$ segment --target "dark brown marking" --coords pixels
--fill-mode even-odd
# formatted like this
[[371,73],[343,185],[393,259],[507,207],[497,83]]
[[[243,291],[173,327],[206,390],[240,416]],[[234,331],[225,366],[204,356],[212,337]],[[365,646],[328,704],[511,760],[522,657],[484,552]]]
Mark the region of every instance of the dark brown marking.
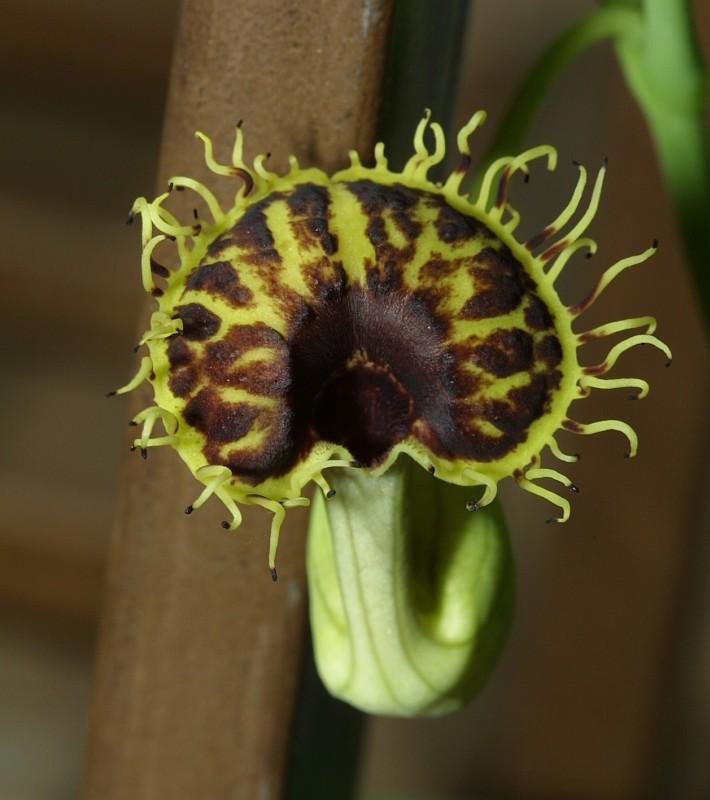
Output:
[[432,256],[428,261],[424,263],[420,269],[418,277],[420,281],[427,282],[434,282],[444,277],[447,277],[457,272],[461,267],[461,261],[458,259],[444,259],[438,253],[435,257],[433,253]]
[[550,247],[543,252],[539,257],[541,261],[546,261],[552,258],[562,251],[568,244],[567,240],[563,239]]
[[543,361],[549,369],[553,369],[557,367],[562,360],[562,350],[559,340],[556,336],[551,334],[546,336],[537,343],[535,347],[535,355],[536,359]]
[[240,259],[256,264],[271,263],[280,263],[280,257],[275,248],[275,243],[267,222],[265,212],[268,207],[276,201],[283,198],[283,194],[279,192],[274,192],[261,200],[249,206],[241,217],[231,229],[223,234],[210,244],[207,251],[209,256],[217,256],[231,246],[236,245],[243,251],[240,255]]
[[249,253],[271,259],[278,259],[278,254],[275,249],[275,244],[273,236],[266,220],[265,211],[268,206],[263,200],[248,208],[240,219],[231,230],[232,239],[238,246]]
[[588,375],[597,375],[604,374],[608,368],[607,363],[603,362],[598,364],[594,365],[587,366],[582,369],[583,374]]
[[582,433],[584,429],[582,425],[574,420],[566,419],[561,423],[564,428],[570,431],[577,433]]
[[368,239],[376,248],[388,241],[384,219],[382,217],[374,216],[368,220],[365,232]]
[[242,307],[249,304],[253,298],[253,294],[249,288],[241,285],[237,271],[229,262],[220,261],[212,263],[203,264],[194,269],[187,279],[186,286],[188,290],[204,291],[213,296],[222,298],[233,307]]
[[187,340],[202,341],[211,338],[216,334],[220,327],[221,321],[218,316],[199,303],[191,303],[175,307],[175,317],[181,320],[183,324],[182,334]]
[[555,226],[546,226],[543,230],[529,238],[525,243],[525,247],[529,250],[534,250],[542,244],[556,232]]
[[411,242],[418,238],[422,230],[422,226],[420,222],[414,219],[408,214],[402,211],[395,210],[392,215],[396,226],[405,238]]
[[443,242],[453,245],[460,245],[475,239],[484,234],[490,234],[482,223],[472,217],[466,215],[448,205],[442,200],[439,205],[439,211],[435,223],[438,236]]
[[327,188],[310,183],[298,185],[287,197],[286,201],[291,213],[295,219],[291,219],[290,224],[296,238],[307,246],[312,242],[317,242],[326,255],[333,255],[337,250],[338,244],[336,236],[330,233],[328,224],[330,196]]
[[[284,404],[277,410],[260,410],[259,416],[255,423],[270,433],[258,447],[234,450],[230,451],[225,460],[217,459],[210,463],[223,463],[242,480],[254,485],[259,483],[268,477],[285,473],[291,468],[299,452],[295,449],[294,426],[294,413],[288,405]],[[206,457],[210,460],[210,452],[209,447],[204,449]]]
[[369,216],[382,214],[387,210],[406,212],[415,207],[424,193],[417,190],[406,187],[401,184],[386,185],[363,179],[345,184],[348,188],[357,198],[365,214]]
[[150,267],[153,274],[163,278],[168,278],[171,272],[164,266],[159,263],[152,257],[150,259]]
[[327,219],[330,198],[328,188],[311,183],[305,183],[296,186],[292,192],[287,196],[287,203],[292,213],[297,216]]
[[235,176],[240,178],[245,183],[244,197],[247,197],[253,189],[254,185],[254,181],[250,172],[245,169],[237,167],[233,167],[231,171]]
[[525,321],[528,326],[534,330],[544,330],[552,326],[552,318],[546,305],[537,295],[529,294],[528,303],[525,309],[524,314]]
[[177,397],[183,398],[189,396],[197,384],[199,376],[197,370],[193,367],[185,367],[171,373],[169,380],[169,387],[172,393]]
[[525,293],[527,281],[522,265],[515,259],[507,248],[497,251],[487,246],[471,259],[470,270],[476,282],[474,293],[464,306],[460,315],[462,319],[482,319],[509,313],[517,308]]
[[472,359],[476,366],[497,377],[504,378],[519,372],[529,370],[533,363],[533,341],[531,336],[528,332],[518,328],[507,330],[497,330],[492,333],[479,345],[474,348]]
[[495,201],[495,207],[499,208],[503,206],[506,201],[509,182],[511,174],[510,167],[505,167],[500,178]]
[[245,403],[228,403],[221,400],[212,388],[204,388],[187,403],[183,415],[187,424],[202,432],[211,444],[216,443],[220,444],[237,441],[249,431],[258,413],[257,409]]
[[191,363],[194,357],[192,352],[184,337],[180,335],[176,335],[168,338],[167,353],[168,359],[171,367],[176,369]]
[[[257,347],[272,347],[285,350],[285,342],[282,336],[274,329],[263,323],[259,322],[254,324],[244,325],[235,325],[230,328],[227,333],[220,341],[208,346],[207,350],[209,358],[209,353],[215,353],[215,358],[219,358],[226,363],[237,358],[250,349]],[[221,356],[216,355],[219,347],[227,349]]]
[[304,265],[301,270],[304,280],[312,295],[320,301],[328,301],[333,300],[341,296],[347,285],[347,275],[341,262],[322,258],[311,263]]
[[533,376],[529,384],[509,390],[505,400],[488,400],[484,414],[486,420],[492,424],[503,433],[517,438],[526,432],[529,426],[545,412],[549,397],[549,392],[545,375],[537,373]]
[[461,154],[461,157],[454,170],[455,173],[460,174],[465,174],[470,166],[472,160],[470,155],[465,154]]
[[412,242],[420,235],[422,228],[421,224],[415,217],[413,212],[424,193],[399,184],[388,186],[380,184],[367,180],[360,180],[345,184],[357,198],[365,214],[372,219],[380,219],[384,231],[383,215],[388,212],[398,229],[408,242]]
[[590,306],[596,298],[599,290],[600,281],[598,281],[590,292],[578,303],[568,307],[568,310],[572,316],[578,316]]

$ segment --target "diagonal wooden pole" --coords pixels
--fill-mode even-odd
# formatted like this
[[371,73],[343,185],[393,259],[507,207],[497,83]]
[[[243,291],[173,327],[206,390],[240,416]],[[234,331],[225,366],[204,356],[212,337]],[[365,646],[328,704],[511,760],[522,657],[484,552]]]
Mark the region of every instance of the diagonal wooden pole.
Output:
[[[220,529],[218,510],[204,509],[188,518],[180,512],[195,496],[198,486],[173,452],[152,452],[147,465],[131,458],[124,466],[117,518],[111,545],[106,603],[100,638],[92,706],[84,796],[86,800],[221,799],[267,800],[282,796],[285,765],[303,641],[306,598],[303,557],[305,515],[289,511],[279,554],[279,582],[272,585],[266,565],[268,517],[258,512],[247,514],[241,531],[229,535]],[[272,168],[284,167],[288,153],[330,170],[341,165],[350,146],[367,153],[373,142],[391,0],[306,0],[298,4],[275,0],[186,0],[182,9],[175,48],[159,168],[160,190],[170,174],[187,174],[210,183],[224,201],[236,190],[227,181],[222,188],[206,170],[193,131],[201,129],[215,139],[218,157],[227,158],[235,124],[243,117],[248,152],[272,151]]]

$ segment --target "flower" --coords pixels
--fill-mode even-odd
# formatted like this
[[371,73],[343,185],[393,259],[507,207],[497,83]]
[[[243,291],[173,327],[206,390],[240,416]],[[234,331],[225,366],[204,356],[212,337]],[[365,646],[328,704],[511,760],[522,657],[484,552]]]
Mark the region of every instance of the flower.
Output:
[[[540,483],[548,479],[573,492],[577,489],[561,471],[541,464],[545,449],[563,463],[577,460],[561,451],[554,436],[560,429],[586,435],[615,429],[627,437],[629,457],[636,453],[638,439],[628,423],[613,419],[581,424],[570,417],[570,405],[595,389],[625,388],[645,397],[649,384],[637,378],[604,378],[628,348],[649,343],[671,358],[669,348],[655,336],[653,317],[632,318],[575,333],[572,325],[618,275],[652,256],[658,243],[607,268],[588,297],[573,306],[563,304],[554,286],[573,254],[596,251],[596,242],[583,236],[596,213],[606,168],[598,171],[587,206],[573,223],[587,183],[587,170],[578,164],[578,181],[567,207],[542,231],[522,242],[514,237],[520,216],[508,201],[509,184],[517,172],[527,178],[529,161],[545,157],[548,169],[556,168],[556,150],[546,145],[495,161],[486,171],[474,202],[459,193],[471,160],[468,139],[486,116],[478,111],[457,135],[460,162],[443,184],[429,181],[427,172],[445,157],[444,133],[438,123],[431,124],[435,145],[430,151],[424,140],[430,116],[427,110],[414,136],[414,152],[400,173],[389,170],[382,143],[375,146],[375,165],[367,168],[351,150],[349,167],[331,176],[315,168],[301,169],[293,155],[286,175],[268,172],[262,155],[249,168],[242,158],[243,134],[239,124],[230,166],[215,161],[211,140],[199,133],[211,171],[239,183],[232,208],[224,210],[210,189],[188,177],[173,177],[168,191],[152,201],[139,197],[130,214],[142,220],[142,282],[158,304],[140,344],[148,350],[135,377],[115,393],[126,393],[148,379],[156,402],[132,420],[143,428],[133,445],[146,455],[150,446],[173,446],[204,489],[185,511],[190,514],[215,494],[231,514],[224,528],[239,527],[241,505],[256,504],[273,512],[268,560],[273,578],[280,527],[288,506],[309,504],[302,491],[311,480],[330,498],[327,470],[358,468],[376,477],[385,474],[403,453],[442,481],[483,490],[467,507],[474,512],[494,500],[499,480],[511,476],[520,487],[553,503],[562,523],[571,513],[568,499]],[[212,218],[180,222],[163,205],[172,190],[193,190]],[[582,367],[577,352],[587,341],[638,330],[613,346],[600,364]],[[154,260],[155,247],[168,238],[175,242],[180,265],[172,271]],[[159,420],[165,433],[152,435]]]

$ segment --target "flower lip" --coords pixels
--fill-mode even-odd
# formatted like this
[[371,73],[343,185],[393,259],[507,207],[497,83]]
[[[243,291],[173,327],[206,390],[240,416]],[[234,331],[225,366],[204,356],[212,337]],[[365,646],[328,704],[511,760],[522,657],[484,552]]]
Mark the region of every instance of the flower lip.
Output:
[[[172,445],[205,487],[192,509],[216,493],[232,514],[231,528],[239,526],[239,503],[256,503],[274,512],[270,558],[271,567],[285,506],[308,502],[299,495],[310,479],[329,492],[322,470],[358,461],[379,475],[404,451],[444,481],[485,488],[472,509],[491,502],[499,479],[511,475],[521,487],[555,503],[566,520],[570,503],[537,482],[546,478],[570,487],[567,476],[539,464],[545,446],[561,461],[575,461],[560,449],[553,435],[561,428],[585,435],[614,429],[627,436],[631,456],[636,452],[636,434],[618,419],[584,424],[569,420],[569,405],[594,389],[634,388],[644,397],[649,386],[639,378],[603,378],[623,352],[638,344],[650,344],[670,356],[670,351],[653,333],[656,321],[649,317],[624,320],[576,334],[571,325],[621,272],[648,259],[655,247],[608,267],[584,301],[566,308],[553,286],[573,254],[585,247],[592,254],[597,244],[583,236],[598,207],[605,167],[597,175],[586,210],[573,221],[586,187],[587,171],[579,164],[577,185],[567,206],[541,233],[521,242],[513,237],[520,216],[508,203],[508,189],[516,171],[528,176],[528,161],[544,156],[553,170],[557,154],[547,145],[496,161],[485,171],[475,203],[460,196],[459,186],[471,158],[467,138],[485,117],[477,112],[456,137],[462,163],[442,185],[429,183],[426,172],[445,155],[441,126],[431,124],[436,144],[431,153],[424,143],[428,111],[415,132],[415,152],[400,174],[389,171],[381,143],[375,149],[375,168],[363,167],[353,151],[351,167],[331,177],[315,169],[302,170],[292,156],[290,172],[282,176],[268,172],[260,155],[249,169],[242,158],[243,132],[238,126],[231,166],[216,162],[210,140],[201,134],[208,166],[220,176],[245,179],[230,210],[225,212],[208,188],[188,177],[172,178],[171,187],[196,191],[213,217],[182,224],[162,205],[168,195],[135,202],[131,216],[141,216],[143,245],[141,272],[144,288],[158,299],[158,307],[140,344],[149,348],[135,377],[117,393],[129,392],[145,379],[153,382],[156,404],[134,418],[144,425],[135,447]],[[580,368],[576,351],[585,341],[640,327],[647,329],[616,344],[601,364]],[[175,271],[161,266],[152,253],[165,240],[175,241],[181,265]],[[151,436],[158,421],[165,427],[165,436]]]
[[[205,436],[203,452],[209,464],[223,464],[253,486],[289,471],[322,440],[343,446],[368,468],[384,462],[394,446],[410,437],[441,458],[486,462],[499,458],[525,440],[528,427],[544,413],[560,380],[558,366],[562,356],[550,314],[525,268],[482,222],[451,207],[441,196],[397,184],[386,187],[364,179],[322,188],[309,183],[267,195],[207,247],[207,254],[188,274],[175,314],[183,323],[182,332],[167,343],[173,393],[186,397],[185,420]],[[359,262],[347,252],[331,252],[339,237],[331,232],[332,206],[343,205],[354,197],[361,210],[368,255]],[[282,321],[283,334],[262,322],[228,325],[233,308],[256,291],[241,285],[239,274],[254,266],[262,284],[259,299],[273,304]],[[279,402],[262,412],[248,401],[230,402],[219,389],[238,388],[253,397],[271,397]],[[266,211],[280,207],[294,237],[278,245]],[[298,294],[286,278],[291,265],[287,246],[306,254],[297,265],[307,289]],[[241,441],[253,427],[266,431],[257,446],[226,451],[223,445]],[[455,327],[489,319],[488,333],[457,335]],[[205,344],[201,352],[186,356],[181,340]],[[516,376],[515,384],[496,395],[499,379]],[[254,350],[262,350],[262,358],[235,367]],[[221,317],[203,305],[208,299],[222,305]],[[506,316],[520,308],[524,317],[514,326]],[[232,262],[208,260],[231,254]]]

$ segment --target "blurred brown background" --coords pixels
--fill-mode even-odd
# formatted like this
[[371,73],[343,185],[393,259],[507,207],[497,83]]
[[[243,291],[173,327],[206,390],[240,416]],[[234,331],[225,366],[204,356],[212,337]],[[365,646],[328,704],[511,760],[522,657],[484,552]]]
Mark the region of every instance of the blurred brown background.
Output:
[[[514,197],[530,233],[556,214],[574,183],[573,157],[592,166],[608,155],[610,168],[605,196],[592,231],[601,248],[593,261],[573,264],[564,290],[580,297],[601,267],[660,238],[662,248],[652,262],[620,279],[589,315],[588,324],[649,313],[658,316],[660,333],[675,352],[673,368],[665,372],[662,355],[641,349],[623,357],[616,374],[641,374],[652,382],[651,396],[642,403],[627,403],[623,392],[598,393],[578,407],[580,420],[622,416],[634,424],[641,439],[640,455],[631,464],[621,457],[625,442],[611,434],[564,442],[583,457],[571,476],[581,487],[568,526],[545,526],[545,505],[514,490],[505,493],[519,571],[518,615],[503,661],[477,702],[464,712],[438,721],[370,721],[361,783],[364,798],[549,798],[553,800],[629,800],[648,797],[701,798],[708,792],[710,685],[707,487],[707,353],[701,326],[644,123],[623,85],[610,48],[602,44],[582,57],[555,83],[528,142],[553,142],[561,154],[556,175],[537,169],[529,186],[515,185]],[[3,359],[0,557],[0,799],[74,798],[80,778],[94,637],[100,610],[102,573],[127,419],[125,407],[101,396],[130,373],[140,291],[137,232],[122,224],[134,196],[152,192],[176,7],[167,0],[113,4],[9,0],[0,39],[1,95],[0,205],[4,222],[1,307]],[[583,0],[478,0],[469,14],[456,123],[481,106],[491,113],[485,130],[474,144],[480,151],[529,64],[548,40],[593,5]],[[710,60],[710,8],[697,2],[697,21],[706,56]]]

